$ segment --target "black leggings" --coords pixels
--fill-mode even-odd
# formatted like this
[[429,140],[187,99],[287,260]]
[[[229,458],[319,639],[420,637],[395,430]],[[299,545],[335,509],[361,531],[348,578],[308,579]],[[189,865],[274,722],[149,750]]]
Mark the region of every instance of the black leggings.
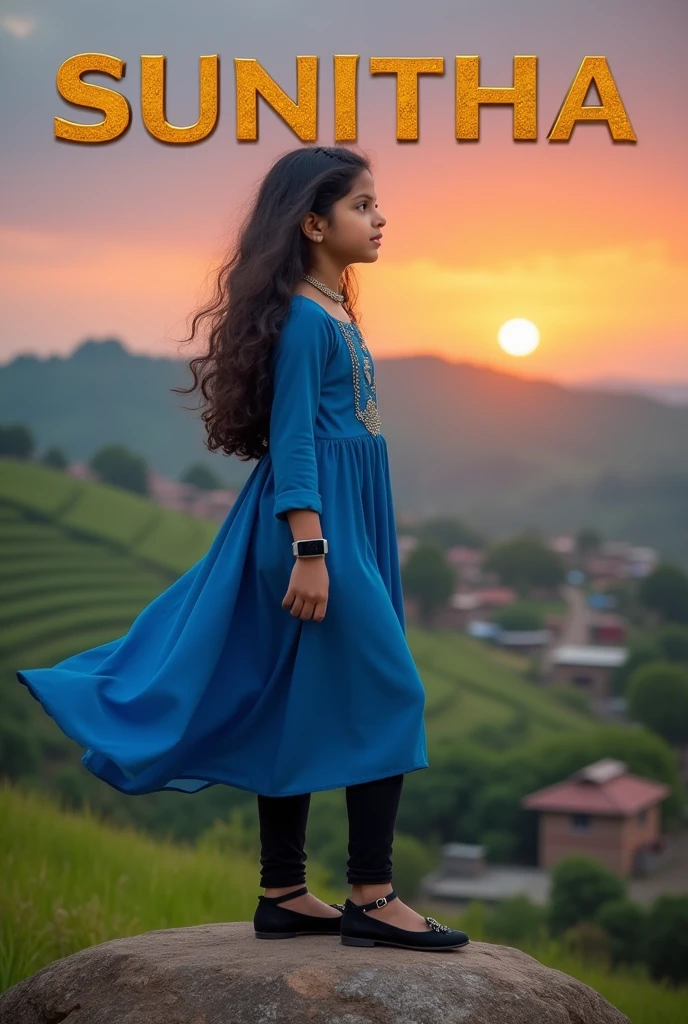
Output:
[[[404,774],[398,775],[346,787],[346,799],[349,827],[347,878],[348,884],[374,884],[392,882],[392,848],[396,818],[401,794]],[[260,887],[275,888],[304,884],[306,879],[305,867],[306,855],[304,850],[311,793],[285,797],[271,797],[257,794],[260,829],[261,857]]]

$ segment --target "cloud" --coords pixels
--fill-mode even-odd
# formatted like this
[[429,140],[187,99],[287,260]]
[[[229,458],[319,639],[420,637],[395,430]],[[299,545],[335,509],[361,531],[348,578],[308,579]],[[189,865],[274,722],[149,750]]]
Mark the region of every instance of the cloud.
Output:
[[36,28],[37,22],[35,18],[31,17],[23,17],[16,15],[5,13],[0,16],[0,29],[16,38],[24,38],[33,33]]

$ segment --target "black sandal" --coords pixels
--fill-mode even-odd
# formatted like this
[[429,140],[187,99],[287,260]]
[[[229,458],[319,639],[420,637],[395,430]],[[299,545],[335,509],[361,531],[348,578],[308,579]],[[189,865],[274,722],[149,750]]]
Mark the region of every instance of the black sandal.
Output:
[[398,896],[393,889],[389,894],[365,904],[356,904],[347,898],[341,921],[341,944],[353,946],[365,946],[386,945],[415,950],[438,950],[455,949],[466,945],[470,940],[466,933],[441,924],[432,917],[424,917],[429,926],[429,930],[417,931],[405,930],[389,924],[380,919],[367,916],[366,911],[384,906]]
[[[255,912],[253,921],[256,938],[265,939],[281,939],[294,938],[298,935],[339,935],[341,916],[325,917],[301,913],[278,905],[284,902],[309,892],[305,884],[302,888],[274,897],[258,895],[258,906]],[[328,905],[344,912],[344,904],[333,903]]]

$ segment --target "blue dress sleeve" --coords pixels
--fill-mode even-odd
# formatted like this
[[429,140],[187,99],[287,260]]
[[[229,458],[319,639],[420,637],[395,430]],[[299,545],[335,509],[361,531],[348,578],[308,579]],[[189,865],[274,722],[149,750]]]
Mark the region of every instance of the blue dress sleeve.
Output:
[[314,439],[314,426],[319,404],[322,381],[329,352],[330,336],[326,317],[301,306],[295,314],[287,317],[275,347],[273,361],[273,391],[269,432],[269,448],[273,465],[275,490],[274,515],[281,520],[287,520],[286,512],[291,509],[310,509],[322,514]]

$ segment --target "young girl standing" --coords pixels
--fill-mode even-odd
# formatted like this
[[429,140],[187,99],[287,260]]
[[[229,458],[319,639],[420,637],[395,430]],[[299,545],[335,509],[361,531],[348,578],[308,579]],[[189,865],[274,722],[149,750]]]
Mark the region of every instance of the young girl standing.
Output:
[[[397,898],[392,886],[392,841],[404,774],[428,766],[424,722],[425,692],[407,644],[388,454],[377,403],[374,362],[358,323],[350,264],[377,261],[383,225],[368,159],[344,147],[305,146],[287,153],[275,162],[262,181],[231,258],[220,270],[213,300],[193,317],[191,342],[199,321],[209,319],[207,352],[189,361],[195,383],[181,393],[201,388],[208,448],[257,462],[206,555],[140,613],[125,636],[46,668],[17,670],[17,675],[66,733],[87,749],[82,762],[94,775],[126,794],[175,789],[190,793],[220,783],[256,792],[260,827],[262,888],[253,923],[259,938],[285,938],[300,934],[339,934],[346,945],[384,944],[428,950],[465,945],[469,936],[417,913]],[[311,792],[345,787],[349,824],[347,879],[353,890],[345,905],[320,902],[305,886],[305,834]]]

